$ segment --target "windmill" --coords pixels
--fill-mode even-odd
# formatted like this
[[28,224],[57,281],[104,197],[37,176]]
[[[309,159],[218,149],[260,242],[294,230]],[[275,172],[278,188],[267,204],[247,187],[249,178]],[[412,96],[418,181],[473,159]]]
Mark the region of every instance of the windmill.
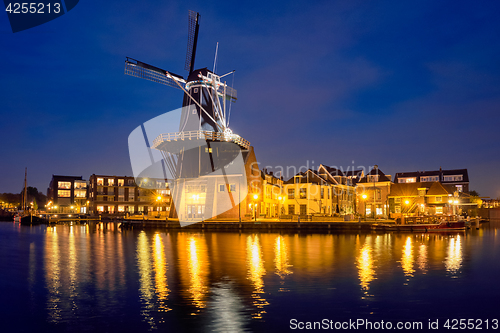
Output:
[[[137,60],[129,57],[125,61],[125,74],[151,81],[182,90],[184,94],[178,131],[161,134],[153,141],[152,148],[160,151],[163,156],[163,160],[169,171],[177,192],[174,198],[177,211],[185,209],[185,215],[200,219],[209,218],[218,214],[218,210],[212,208],[205,210],[205,203],[212,204],[218,200],[219,210],[228,208],[227,204],[220,206],[220,199],[215,198],[217,192],[225,192],[210,180],[204,179],[205,176],[218,175],[223,177],[229,196],[228,200],[223,200],[231,203],[231,208],[235,208],[235,199],[231,193],[231,185],[228,179],[228,166],[233,165],[233,173],[243,175],[242,158],[237,158],[250,149],[250,143],[229,129],[229,104],[237,100],[237,91],[221,80],[235,71],[222,75],[215,74],[215,61],[213,71],[203,68],[194,70],[196,52],[199,29],[199,13],[189,10],[188,21],[188,41],[185,68],[188,72],[187,78]],[[203,194],[203,204],[197,205],[189,205],[184,199],[187,193],[193,193],[193,187]],[[199,193],[192,198],[201,198]],[[246,196],[246,178],[244,189]],[[243,182],[238,180],[239,185]]]

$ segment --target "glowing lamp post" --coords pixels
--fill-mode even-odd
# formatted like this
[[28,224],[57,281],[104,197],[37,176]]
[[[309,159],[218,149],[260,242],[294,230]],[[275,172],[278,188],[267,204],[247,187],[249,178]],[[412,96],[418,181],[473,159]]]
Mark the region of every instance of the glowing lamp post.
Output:
[[157,204],[157,212],[158,218],[160,214],[159,210],[162,198],[161,196],[157,196],[156,200]]
[[366,222],[366,203],[367,195],[365,194],[362,195],[363,203],[364,215],[364,219]]
[[253,195],[254,205],[254,219],[256,222],[257,208],[258,203],[257,205],[258,195],[256,194]]

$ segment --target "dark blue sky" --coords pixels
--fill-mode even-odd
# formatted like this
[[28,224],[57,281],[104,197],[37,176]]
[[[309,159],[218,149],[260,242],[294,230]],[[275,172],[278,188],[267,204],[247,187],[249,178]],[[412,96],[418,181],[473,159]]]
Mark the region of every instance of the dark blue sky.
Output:
[[15,34],[11,32],[6,13],[0,13],[0,135],[1,141],[0,192],[19,192],[23,187],[24,167],[28,166],[29,184],[45,192],[52,174],[81,175],[86,179],[92,174],[132,175],[127,143],[129,133],[145,121],[182,105],[182,91],[124,75],[124,58],[129,56],[185,76],[184,65],[187,40],[187,9],[201,12],[200,33],[195,68],[212,67],[216,42],[219,42],[218,73],[236,69],[234,83],[239,99],[232,109],[230,127],[253,144],[261,166],[328,165],[343,167],[378,165],[387,175],[407,171],[464,168],[469,169],[470,187],[484,196],[500,197],[500,157],[498,153],[500,138],[500,37],[499,2],[441,1],[379,1],[313,1],[289,2],[253,1],[245,2],[223,1],[86,1],[82,0],[74,9],[57,19],[41,26]]

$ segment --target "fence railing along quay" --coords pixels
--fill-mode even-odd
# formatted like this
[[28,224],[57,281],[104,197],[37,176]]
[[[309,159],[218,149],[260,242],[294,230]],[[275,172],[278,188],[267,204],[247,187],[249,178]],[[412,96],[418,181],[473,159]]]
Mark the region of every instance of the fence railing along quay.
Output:
[[162,143],[166,141],[193,140],[207,140],[212,141],[233,142],[246,149],[250,148],[250,142],[235,134],[226,134],[221,132],[205,131],[184,131],[186,132],[181,132],[165,133],[158,136],[153,142],[153,147],[156,148]]

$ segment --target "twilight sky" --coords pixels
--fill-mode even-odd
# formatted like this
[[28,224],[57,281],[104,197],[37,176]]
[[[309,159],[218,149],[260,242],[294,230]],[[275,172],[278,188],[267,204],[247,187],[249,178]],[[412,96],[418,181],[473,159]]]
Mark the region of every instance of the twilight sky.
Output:
[[253,144],[261,167],[316,166],[320,163],[345,169],[352,166],[368,168],[376,163],[387,175],[407,171],[468,168],[471,187],[483,196],[500,197],[500,19],[500,2],[440,1],[278,1],[178,1],[82,0],[73,10],[52,22],[18,33],[12,33],[6,13],[0,13],[0,153],[0,192],[21,192],[24,179],[24,168],[28,167],[28,184],[45,192],[53,174],[80,175],[87,179],[91,174],[132,175],[128,151],[128,136],[139,124],[182,105],[182,91],[124,75],[124,59],[128,56],[185,76],[184,65],[187,41],[187,9],[201,12],[200,31],[195,68],[213,67],[215,44],[219,41],[218,74],[235,70],[234,86],[238,91],[238,100],[232,107],[230,128]]

